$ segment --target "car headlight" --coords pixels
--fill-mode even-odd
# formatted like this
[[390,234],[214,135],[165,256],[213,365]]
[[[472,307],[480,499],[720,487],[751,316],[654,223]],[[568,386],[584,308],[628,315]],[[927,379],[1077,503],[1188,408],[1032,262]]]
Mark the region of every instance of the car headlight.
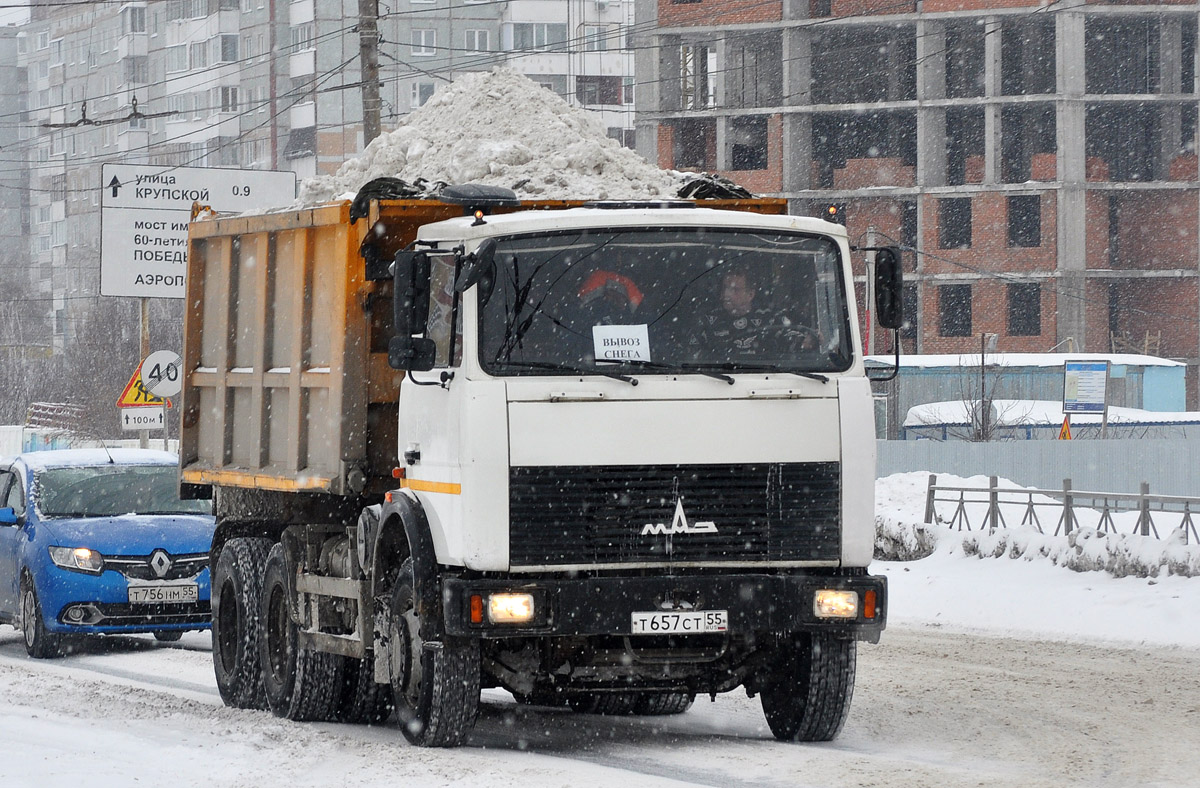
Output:
[[54,564],[62,568],[96,574],[100,574],[104,568],[104,559],[100,553],[85,547],[72,548],[68,547],[53,546],[49,548],[49,553]]

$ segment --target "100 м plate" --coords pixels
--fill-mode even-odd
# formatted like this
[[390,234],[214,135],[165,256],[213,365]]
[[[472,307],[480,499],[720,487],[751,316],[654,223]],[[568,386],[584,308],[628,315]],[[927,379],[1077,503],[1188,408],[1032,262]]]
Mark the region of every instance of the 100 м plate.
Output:
[[724,609],[714,611],[675,611],[633,612],[631,622],[631,632],[636,635],[677,634],[699,634],[728,631],[728,613]]
[[128,599],[129,603],[171,604],[194,603],[198,601],[198,586],[194,583],[183,583],[179,584],[171,584],[136,586],[132,585],[128,587]]

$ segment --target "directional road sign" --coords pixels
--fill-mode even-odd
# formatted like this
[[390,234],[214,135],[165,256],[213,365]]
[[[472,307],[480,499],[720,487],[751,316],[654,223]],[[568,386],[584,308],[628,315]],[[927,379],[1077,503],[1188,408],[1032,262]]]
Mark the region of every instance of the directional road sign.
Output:
[[104,164],[101,176],[101,295],[114,296],[184,298],[187,246],[187,228],[193,204],[198,202],[220,213],[238,213],[287,205],[296,198],[296,174],[291,172],[205,168],[173,167],[127,164]]

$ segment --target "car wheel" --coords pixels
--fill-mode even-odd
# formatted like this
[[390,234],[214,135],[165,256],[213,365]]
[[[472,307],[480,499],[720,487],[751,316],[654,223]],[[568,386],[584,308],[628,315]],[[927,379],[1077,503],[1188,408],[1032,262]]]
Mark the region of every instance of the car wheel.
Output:
[[21,583],[21,623],[25,647],[30,657],[39,659],[54,658],[62,655],[62,644],[61,637],[47,631],[42,616],[42,611],[33,582],[27,579]]
[[169,631],[159,631],[153,633],[156,640],[165,643],[171,643],[179,641],[182,637],[184,633],[182,630],[173,630]]
[[256,537],[237,537],[229,540],[221,551],[214,569],[211,594],[213,657],[215,679],[221,697],[227,706],[246,709],[267,709],[258,646],[260,631],[259,610],[265,564],[273,542],[269,539]]

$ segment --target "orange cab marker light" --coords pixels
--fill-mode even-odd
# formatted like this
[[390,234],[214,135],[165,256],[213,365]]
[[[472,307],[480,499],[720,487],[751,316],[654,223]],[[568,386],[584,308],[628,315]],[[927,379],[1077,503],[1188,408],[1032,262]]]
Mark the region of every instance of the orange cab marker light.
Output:
[[871,589],[864,592],[863,609],[863,614],[864,618],[871,619],[875,618],[876,614],[876,591]]
[[396,479],[402,479],[406,477],[406,469],[401,467],[397,467],[392,469],[392,477]]
[[470,617],[471,623],[478,624],[482,623],[483,619],[483,601],[481,595],[471,595],[470,600]]
[[388,504],[393,502],[393,492],[389,491],[385,493],[385,500]]

